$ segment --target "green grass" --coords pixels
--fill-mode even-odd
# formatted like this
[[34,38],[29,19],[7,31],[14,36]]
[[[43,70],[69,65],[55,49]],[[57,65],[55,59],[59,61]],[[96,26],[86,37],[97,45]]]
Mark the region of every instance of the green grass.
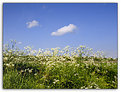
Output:
[[[118,79],[117,72],[118,72],[117,68],[118,64],[117,59],[110,58],[106,58],[101,54],[99,52],[97,56],[90,56],[92,55],[92,51],[83,46],[78,47],[76,51],[71,52],[70,50],[69,52],[69,47],[64,48],[63,50],[59,50],[58,48],[53,48],[50,50],[44,50],[46,51],[41,50],[37,52],[33,50],[29,47],[26,47],[24,51],[17,48],[16,49],[15,43],[11,47],[8,45],[5,46],[3,50],[3,88],[6,89],[117,89],[118,85]],[[71,53],[71,55],[70,56],[70,51]],[[89,52],[88,53],[88,54],[85,53]]]
[[3,80],[3,88],[6,89],[43,89],[47,88],[54,89],[92,89],[116,89],[117,87],[117,62],[109,63],[111,62],[92,62],[94,63],[87,62],[89,63],[80,62],[72,64],[67,62],[63,62],[61,63],[57,62],[51,66],[47,67],[47,66],[40,63],[33,62],[29,62],[25,61],[27,62],[20,62],[14,63],[14,66],[6,66],[6,63],[4,63]]

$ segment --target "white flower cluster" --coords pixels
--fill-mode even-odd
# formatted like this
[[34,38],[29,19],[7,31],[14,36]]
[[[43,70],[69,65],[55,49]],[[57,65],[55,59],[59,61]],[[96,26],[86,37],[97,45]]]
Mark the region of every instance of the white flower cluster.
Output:
[[59,80],[54,79],[54,82],[52,83],[56,84]]
[[87,86],[82,86],[81,89],[100,89],[98,85],[94,82],[91,82],[93,83],[89,83],[91,84]]

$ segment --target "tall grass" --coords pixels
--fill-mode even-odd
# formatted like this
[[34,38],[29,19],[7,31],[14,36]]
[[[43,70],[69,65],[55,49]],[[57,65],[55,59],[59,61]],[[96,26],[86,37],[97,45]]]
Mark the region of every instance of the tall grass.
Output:
[[76,48],[73,48],[68,46],[62,49],[58,48],[45,49],[40,49],[37,51],[28,46],[23,49],[25,50],[20,50],[17,46],[17,42],[12,40],[10,44],[8,44],[4,45],[3,52],[3,88],[6,89],[116,89],[117,87],[117,59],[110,58],[106,58],[102,53],[104,52],[99,52],[94,53],[92,49],[84,46],[80,46]]

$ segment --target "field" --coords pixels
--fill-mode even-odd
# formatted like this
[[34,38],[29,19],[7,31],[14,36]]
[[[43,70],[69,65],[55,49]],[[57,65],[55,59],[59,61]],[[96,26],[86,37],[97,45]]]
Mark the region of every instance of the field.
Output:
[[55,48],[47,49],[32,50],[32,48],[28,46],[24,48],[24,50],[17,48],[17,42],[12,40],[10,44],[8,44],[4,45],[3,50],[3,88],[6,89],[117,89],[118,83],[117,84],[118,79],[117,72],[118,72],[117,63],[117,59],[110,58],[105,56],[102,51],[98,51],[94,53],[94,51],[90,48],[84,46],[80,46],[76,48],[74,48],[67,46],[65,48],[61,49],[59,47]]

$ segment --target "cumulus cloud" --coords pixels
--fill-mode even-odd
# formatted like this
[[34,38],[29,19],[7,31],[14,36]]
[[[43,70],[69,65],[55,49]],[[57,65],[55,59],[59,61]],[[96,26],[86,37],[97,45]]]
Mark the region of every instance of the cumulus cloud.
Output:
[[30,22],[25,23],[27,24],[27,28],[31,28],[39,25],[39,22],[35,20],[34,20]]
[[65,26],[59,29],[55,32],[52,32],[51,35],[54,36],[60,36],[74,31],[77,27],[73,24],[69,24],[68,26]]

